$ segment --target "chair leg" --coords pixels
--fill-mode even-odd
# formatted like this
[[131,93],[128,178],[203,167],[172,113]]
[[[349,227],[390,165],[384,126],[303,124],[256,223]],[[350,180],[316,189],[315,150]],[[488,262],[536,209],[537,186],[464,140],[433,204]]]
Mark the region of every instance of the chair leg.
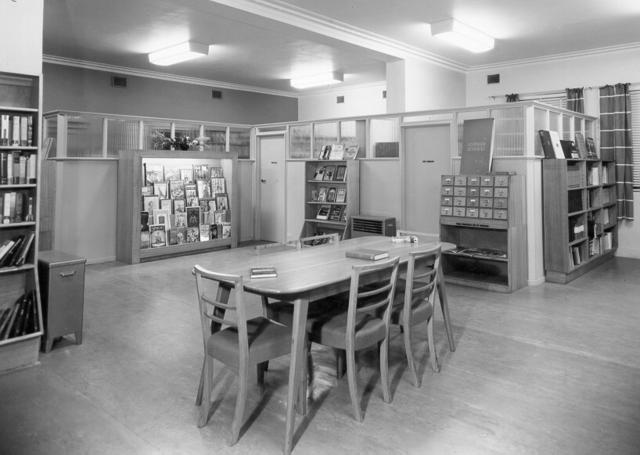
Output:
[[200,394],[200,418],[198,423],[198,427],[203,427],[208,423],[211,400],[211,394],[213,375],[213,360],[210,356],[205,354],[205,356],[201,378],[201,386],[199,390]]
[[248,365],[240,365],[238,382],[239,384],[238,393],[236,401],[234,416],[232,426],[230,445],[234,445],[238,441],[243,421],[244,414],[246,406],[248,387]]
[[431,366],[434,372],[438,372],[440,370],[436,353],[433,329],[433,316],[427,321],[427,330],[429,350]]
[[389,336],[388,333],[386,337],[380,345],[379,357],[380,359],[380,367],[381,381],[383,393],[383,400],[387,403],[391,403],[391,398],[389,378],[388,356],[389,350]]
[[352,350],[348,350],[346,354],[346,361],[347,373],[350,396],[354,413],[354,417],[358,422],[362,422],[362,415],[358,398],[357,389],[357,380],[355,360],[355,352]]
[[343,377],[345,372],[345,351],[337,348],[334,348],[334,352],[336,361],[336,378],[339,379]]
[[[199,385],[197,391],[197,393],[195,403],[196,406],[200,406],[202,403],[202,397],[203,393],[204,381],[206,363],[206,359],[205,359],[202,366]],[[205,356],[206,358],[206,353]]]
[[268,361],[264,362],[263,362],[256,365],[257,375],[257,381],[258,385],[262,388],[264,387],[264,377],[266,370],[267,372],[268,365]]
[[409,369],[413,377],[414,385],[416,387],[420,387],[421,382],[418,376],[415,360],[413,355],[412,346],[411,333],[412,331],[410,326],[403,330],[403,336],[405,348],[405,352]]

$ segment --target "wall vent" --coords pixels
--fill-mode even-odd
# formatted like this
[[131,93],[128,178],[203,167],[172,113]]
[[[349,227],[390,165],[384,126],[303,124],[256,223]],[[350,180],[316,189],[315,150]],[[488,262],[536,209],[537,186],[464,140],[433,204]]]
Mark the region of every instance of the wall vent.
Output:
[[340,104],[344,103],[344,96],[337,96],[336,101],[339,105]]
[[111,86],[113,87],[122,88],[126,88],[127,86],[127,78],[122,76],[111,76]]
[[387,98],[387,90],[383,90],[382,93],[382,98],[385,99]]
[[212,90],[212,98],[215,99],[221,99],[222,97],[222,92],[219,90]]
[[492,75],[487,75],[487,84],[495,84],[500,83],[500,74],[490,74]]

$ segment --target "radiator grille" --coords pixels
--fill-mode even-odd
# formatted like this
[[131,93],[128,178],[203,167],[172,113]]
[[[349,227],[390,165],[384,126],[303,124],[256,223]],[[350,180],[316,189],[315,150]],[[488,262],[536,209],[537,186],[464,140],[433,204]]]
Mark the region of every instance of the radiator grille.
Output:
[[395,218],[385,217],[354,216],[352,219],[352,229],[351,227],[352,237],[371,235],[378,235],[391,236],[395,235]]

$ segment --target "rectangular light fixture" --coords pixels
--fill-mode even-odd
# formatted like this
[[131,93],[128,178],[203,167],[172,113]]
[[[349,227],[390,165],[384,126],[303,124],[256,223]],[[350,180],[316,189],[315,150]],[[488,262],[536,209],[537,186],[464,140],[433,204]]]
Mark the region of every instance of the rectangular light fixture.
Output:
[[435,37],[475,53],[485,52],[494,48],[494,39],[482,32],[451,18],[431,24],[431,34]]
[[343,82],[344,78],[343,73],[335,71],[333,72],[322,73],[309,76],[297,77],[291,79],[289,84],[293,87],[299,89],[331,85]]
[[149,54],[149,61],[154,64],[162,66],[166,66],[194,59],[200,57],[208,55],[209,51],[209,45],[204,44],[191,41],[187,41]]

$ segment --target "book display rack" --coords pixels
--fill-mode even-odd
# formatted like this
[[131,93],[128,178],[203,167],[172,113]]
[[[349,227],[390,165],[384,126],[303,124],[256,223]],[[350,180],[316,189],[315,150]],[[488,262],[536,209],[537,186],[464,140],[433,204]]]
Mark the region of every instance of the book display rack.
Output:
[[301,237],[307,237],[316,235],[338,233],[342,239],[348,235],[348,220],[354,215],[359,214],[359,160],[310,160],[305,162],[305,221]]
[[237,209],[235,185],[237,154],[222,152],[192,152],[186,153],[178,151],[128,151],[120,152],[118,171],[118,185],[117,260],[131,263],[216,248],[237,246]]
[[0,373],[33,364],[37,362],[42,332],[42,322],[39,286],[36,266],[38,246],[38,179],[39,128],[41,83],[40,77],[0,73],[0,291]]
[[511,292],[526,285],[527,269],[526,246],[526,229],[524,219],[523,180],[521,176],[506,173],[485,175],[442,175],[441,180],[441,214],[440,218],[441,240],[455,244],[456,248],[442,254],[443,273],[448,282],[477,287],[502,292]]
[[615,162],[608,158],[602,159],[564,159],[544,160],[543,165],[544,252],[546,280],[552,282],[567,283],[613,257],[618,244],[617,227],[617,213],[615,179]]

